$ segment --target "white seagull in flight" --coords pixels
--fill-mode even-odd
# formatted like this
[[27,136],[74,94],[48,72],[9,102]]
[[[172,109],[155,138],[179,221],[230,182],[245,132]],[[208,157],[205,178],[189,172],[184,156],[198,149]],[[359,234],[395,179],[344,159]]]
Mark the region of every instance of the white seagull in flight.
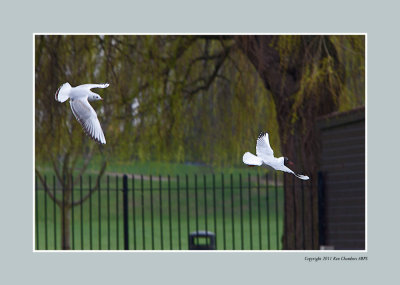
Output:
[[263,167],[269,166],[275,169],[293,174],[297,177],[304,180],[308,180],[309,178],[308,176],[297,174],[295,173],[285,165],[285,163],[294,164],[286,157],[280,157],[278,158],[274,157],[273,151],[269,143],[268,133],[261,133],[258,138],[256,146],[256,155],[251,154],[250,152],[246,152],[243,156],[243,162],[250,166],[265,166]]
[[70,105],[73,113],[77,120],[82,126],[85,133],[97,142],[101,144],[106,144],[105,137],[95,111],[88,101],[92,101],[103,100],[99,95],[91,91],[90,89],[95,88],[106,88],[110,85],[108,83],[102,84],[85,84],[73,87],[67,82],[60,87],[57,91],[55,95],[55,100],[59,102],[64,102],[70,98]]

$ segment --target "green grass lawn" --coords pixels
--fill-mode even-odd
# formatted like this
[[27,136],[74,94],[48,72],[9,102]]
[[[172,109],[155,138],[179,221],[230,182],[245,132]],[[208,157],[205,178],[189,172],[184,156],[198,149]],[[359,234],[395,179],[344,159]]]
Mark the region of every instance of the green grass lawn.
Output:
[[[188,233],[198,230],[208,230],[216,233],[216,246],[218,250],[243,249],[280,249],[283,229],[283,191],[281,186],[275,187],[271,185],[267,191],[263,174],[260,178],[260,186],[258,190],[256,171],[240,174],[242,169],[222,169],[221,173],[213,175],[216,169],[206,171],[207,167],[188,165],[169,165],[156,163],[149,166],[138,164],[124,168],[113,165],[108,172],[139,173],[145,175],[142,181],[139,176],[129,176],[128,207],[129,249],[183,249],[188,250]],[[96,192],[80,206],[74,207],[72,212],[71,239],[73,249],[123,249],[123,210],[122,191],[115,191],[122,188],[122,179],[117,176],[102,177],[101,190]],[[60,210],[44,192],[39,181],[36,193],[36,234],[35,245],[36,249],[60,249]],[[82,182],[77,181],[73,192],[74,200],[88,192],[89,178],[84,176]],[[59,186],[52,176],[47,175],[47,182],[52,190],[55,186],[57,198],[61,197]],[[158,175],[150,177],[151,173],[162,173],[162,182],[158,180]],[[94,175],[90,184],[94,186]],[[186,173],[189,181],[186,187]],[[171,175],[169,181],[166,173]],[[195,173],[199,173],[195,178]]]
[[[243,164],[232,167],[215,167],[203,164],[187,163],[160,162],[154,161],[145,162],[139,161],[123,161],[116,159],[109,159],[107,162],[106,174],[120,173],[131,174],[142,174],[146,176],[151,175],[156,176],[160,175],[165,176],[169,175],[173,176],[180,175],[182,176],[186,174],[188,175],[219,174],[223,173],[226,175],[231,175],[229,174],[237,175],[241,173],[246,176],[247,174],[264,176],[268,171],[267,169],[259,167],[248,167]],[[102,164],[102,160],[101,157],[94,157],[89,164],[85,173],[85,175],[93,175],[97,174]],[[43,174],[50,176],[54,174],[52,167],[49,163],[44,165],[35,165]],[[81,166],[83,162],[78,162],[74,175],[78,174]]]

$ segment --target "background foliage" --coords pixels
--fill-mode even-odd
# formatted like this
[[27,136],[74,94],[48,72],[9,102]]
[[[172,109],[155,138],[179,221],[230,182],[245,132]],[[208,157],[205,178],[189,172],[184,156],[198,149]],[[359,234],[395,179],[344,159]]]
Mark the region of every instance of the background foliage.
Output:
[[[40,165],[53,160],[62,164],[67,153],[70,157],[66,167],[74,168],[79,161],[89,160],[94,153],[121,161],[146,161],[150,160],[179,162],[190,161],[203,162],[214,166],[240,165],[243,152],[254,149],[255,139],[260,131],[265,130],[270,133],[271,143],[276,153],[280,155],[280,142],[274,101],[270,93],[264,87],[259,75],[242,51],[238,49],[234,39],[227,37],[216,40],[199,36],[138,36],[67,35],[63,36],[36,36],[35,43],[35,114],[36,164]],[[73,86],[85,83],[110,82],[110,88],[97,92],[105,98],[103,102],[92,103],[97,112],[108,142],[105,147],[98,147],[84,135],[66,103],[62,105],[53,99],[55,91],[63,82],[68,82]],[[340,110],[347,110],[364,103],[364,38],[360,36],[329,36],[345,69],[345,83],[338,100]],[[312,88],[319,88],[318,82],[331,73],[328,83],[339,79],[329,58],[307,66],[302,84],[296,94],[292,114],[292,121],[298,120],[299,113],[295,111]],[[293,58],[304,58],[298,52],[302,43],[300,36],[281,36],[275,39],[283,67],[291,65]]]
[[[121,160],[149,160],[183,162],[193,161],[216,165],[240,165],[243,152],[254,148],[256,134],[262,130],[270,130],[272,143],[279,153],[279,140],[276,130],[274,103],[263,87],[254,68],[229,40],[222,42],[231,49],[228,53],[221,42],[197,38],[193,36],[36,36],[36,99],[35,112],[36,164],[48,162],[50,153],[62,157],[68,152],[77,160],[95,152]],[[109,82],[111,87],[97,92],[103,96],[103,102],[93,104],[105,133],[107,141],[106,147],[99,147],[82,133],[67,104],[60,104],[53,99],[55,91],[63,82],[68,82],[73,86],[85,83]],[[71,159],[70,166],[76,162]]]

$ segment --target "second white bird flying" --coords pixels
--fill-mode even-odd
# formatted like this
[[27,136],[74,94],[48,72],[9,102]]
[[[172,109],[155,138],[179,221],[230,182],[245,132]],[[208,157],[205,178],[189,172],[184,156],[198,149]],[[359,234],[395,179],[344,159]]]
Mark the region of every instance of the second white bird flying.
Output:
[[90,105],[88,101],[93,101],[102,100],[102,98],[97,94],[91,91],[90,89],[95,88],[106,88],[110,85],[108,83],[102,84],[85,84],[73,87],[67,82],[60,87],[57,91],[55,95],[56,101],[60,102],[64,102],[70,98],[70,103],[71,109],[78,122],[81,124],[85,133],[97,142],[101,144],[106,144],[105,137],[96,113],[92,106]]
[[276,158],[270,145],[269,140],[268,133],[261,133],[258,138],[256,146],[256,155],[251,154],[250,152],[246,152],[243,156],[243,162],[250,166],[269,166],[277,170],[278,170],[290,173],[303,180],[308,180],[309,178],[308,176],[297,174],[295,173],[284,164],[289,161],[287,157],[282,157]]

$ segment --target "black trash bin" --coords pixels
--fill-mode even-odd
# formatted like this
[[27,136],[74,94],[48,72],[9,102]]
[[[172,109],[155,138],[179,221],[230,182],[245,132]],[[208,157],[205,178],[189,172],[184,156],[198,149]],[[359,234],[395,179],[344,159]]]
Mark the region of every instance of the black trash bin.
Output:
[[207,231],[196,231],[198,232],[193,232],[189,234],[189,250],[216,250],[215,235],[213,232]]

